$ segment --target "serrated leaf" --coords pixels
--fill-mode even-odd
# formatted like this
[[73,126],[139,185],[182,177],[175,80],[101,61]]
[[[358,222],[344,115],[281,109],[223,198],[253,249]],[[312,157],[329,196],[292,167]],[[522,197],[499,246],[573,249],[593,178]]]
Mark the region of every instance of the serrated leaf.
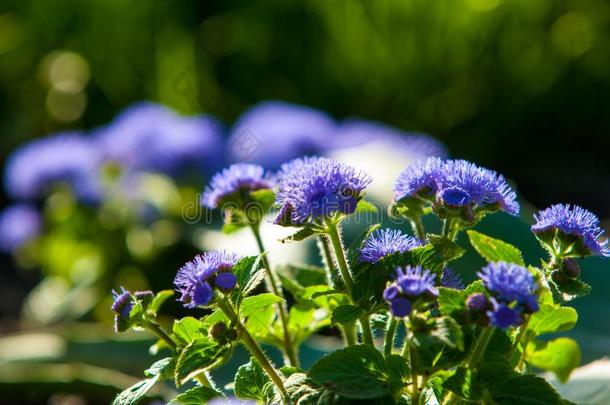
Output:
[[208,339],[200,339],[194,341],[184,348],[181,352],[176,363],[175,372],[175,382],[178,387],[198,374],[210,368],[221,356],[227,350],[227,346],[222,346],[215,342]]
[[343,324],[341,325],[350,324],[356,322],[358,319],[364,312],[361,308],[353,305],[340,305],[333,310],[331,318],[331,324]]
[[182,345],[187,345],[197,339],[204,338],[203,329],[203,324],[201,321],[189,316],[188,316],[178,320],[175,320],[172,329],[174,336],[179,340]]
[[158,374],[157,376],[140,381],[128,388],[121,392],[113,401],[112,405],[134,405],[138,403],[153,387],[159,378]]
[[155,314],[157,314],[160,308],[166,300],[170,298],[174,295],[174,291],[172,290],[163,290],[156,293],[149,307],[148,306],[148,310]]
[[541,335],[546,333],[550,333],[566,331],[572,329],[576,324],[578,317],[576,310],[570,307],[560,307],[553,305],[545,304],[541,304],[538,312],[533,313],[528,326],[528,330],[532,331],[535,336]]
[[450,315],[455,314],[466,309],[465,301],[467,296],[465,291],[452,289],[453,288],[438,287],[439,293],[438,299],[439,307],[442,314],[446,315]]
[[580,363],[581,353],[577,342],[572,339],[562,337],[546,342],[536,340],[531,342],[526,349],[526,361],[533,366],[544,370],[551,371],[555,374],[562,383],[567,382],[570,374]]
[[464,399],[470,400],[478,398],[480,394],[473,388],[473,374],[472,370],[462,367],[458,367],[453,375],[452,375],[443,383],[443,387]]
[[199,405],[204,404],[214,398],[222,398],[225,396],[220,392],[214,389],[206,386],[198,386],[188,390],[181,394],[180,394],[169,403],[169,405]]
[[241,317],[247,317],[267,307],[269,307],[284,300],[282,298],[272,293],[264,293],[244,298],[239,309]]
[[360,399],[370,399],[382,397],[388,393],[389,387],[387,364],[382,354],[373,347],[366,345],[357,345],[338,350],[327,355],[318,360],[312,367],[308,375],[316,384],[345,398]]
[[145,377],[153,377],[157,376],[162,379],[169,378],[173,375],[175,365],[175,361],[173,357],[168,357],[159,360],[151,365],[148,369],[144,371]]
[[558,287],[564,301],[570,301],[576,298],[582,297],[590,294],[592,288],[586,283],[580,280],[574,279],[567,279],[561,283]]
[[540,377],[533,375],[518,375],[502,379],[493,384],[489,385],[489,390],[494,401],[503,404],[538,405],[563,405],[564,402],[552,386],[547,381]]
[[473,282],[467,286],[464,290],[465,294],[467,297],[472,294],[475,293],[484,293],[486,290],[481,279],[480,281],[480,279]]
[[295,233],[279,240],[281,241],[279,242],[284,243],[297,241],[301,241],[317,233],[312,228],[308,227],[304,227]]
[[[260,364],[252,357],[249,362],[239,367],[235,376],[235,394],[238,398],[247,399],[252,399],[266,403],[268,402],[270,394],[269,389],[270,380]],[[271,397],[273,396],[271,391]]]
[[237,287],[232,294],[237,302],[241,297],[246,296],[260,284],[264,278],[264,271],[261,267],[261,261],[262,255],[256,256],[248,256],[241,259],[233,268],[233,273],[235,274],[237,281]]
[[471,244],[478,253],[485,259],[490,262],[498,262],[502,261],[517,264],[521,266],[525,266],[520,250],[508,243],[498,239],[496,239],[473,230],[468,230],[467,232]]
[[449,347],[456,348],[460,351],[464,351],[464,339],[462,330],[459,324],[452,318],[448,316],[444,316],[437,319],[435,324],[435,328],[430,332],[430,335],[438,339]]

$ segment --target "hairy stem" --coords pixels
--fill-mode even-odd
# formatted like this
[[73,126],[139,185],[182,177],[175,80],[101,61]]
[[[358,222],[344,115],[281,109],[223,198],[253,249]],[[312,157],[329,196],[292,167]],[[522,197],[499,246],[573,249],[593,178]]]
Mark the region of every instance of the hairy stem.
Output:
[[353,346],[357,344],[356,329],[355,324],[351,323],[351,324],[342,325],[341,330],[346,346]]
[[450,238],[452,231],[453,223],[453,219],[449,218],[448,218],[443,221],[442,234],[442,236],[449,238]]
[[259,251],[262,255],[262,261],[267,273],[267,277],[270,283],[273,293],[278,296],[284,298],[283,302],[278,303],[277,306],[284,336],[283,343],[283,350],[287,358],[290,365],[294,367],[298,367],[299,363],[295,348],[292,343],[292,338],[288,326],[288,315],[285,303],[286,301],[280,287],[278,285],[277,276],[273,271],[268,260],[260,233],[258,225],[252,224],[251,228],[257,243]]
[[245,345],[252,355],[258,362],[280,392],[283,398],[287,397],[283,381],[262,350],[255,341],[244,326],[230,303],[221,299],[218,303],[220,308],[235,326],[239,334],[240,339]]
[[414,233],[416,237],[420,240],[424,241],[426,236],[425,234],[425,230],[420,216],[416,217],[412,217],[410,223],[411,221],[411,226]]
[[395,335],[398,323],[397,319],[392,316],[390,316],[386,330],[384,342],[384,353],[386,356],[392,354],[393,346],[394,348],[394,343]]
[[[345,252],[340,233],[340,229],[338,225],[331,221],[327,221],[327,232],[334,250],[336,260],[348,293],[352,297],[353,285],[353,281],[348,263],[346,259]],[[369,317],[365,314],[359,318],[363,335],[363,339],[364,343],[374,346],[373,336],[372,335]]]

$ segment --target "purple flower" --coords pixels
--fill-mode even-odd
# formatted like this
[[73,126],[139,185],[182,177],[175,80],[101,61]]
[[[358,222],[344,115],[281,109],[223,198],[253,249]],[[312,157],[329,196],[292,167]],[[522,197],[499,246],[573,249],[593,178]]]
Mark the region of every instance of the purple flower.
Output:
[[233,127],[228,141],[230,158],[234,161],[245,161],[265,165],[265,167],[277,168],[283,163],[299,156],[310,154],[319,154],[327,144],[335,129],[335,124],[332,118],[326,114],[311,108],[275,101],[267,101],[254,106],[243,114]]
[[485,312],[489,308],[490,304],[489,300],[485,294],[481,293],[474,293],[468,297],[466,303],[467,307],[471,312],[478,313]]
[[290,173],[305,166],[312,164],[324,158],[316,156],[303,156],[292,160],[281,165],[279,171],[277,172],[275,177],[278,182],[280,181]]
[[445,146],[437,140],[425,134],[419,133],[405,132],[378,122],[361,120],[362,119],[348,119],[342,123],[337,129],[335,134],[331,140],[329,148],[334,149],[357,147],[364,145],[387,145],[387,147],[404,155],[406,159],[413,160],[411,159],[432,156],[444,157],[447,156],[447,151]]
[[65,132],[48,137],[32,141],[22,146],[12,153],[7,162],[5,169],[5,184],[8,194],[17,199],[32,199],[42,196],[55,186],[61,184],[67,184],[80,199],[89,202],[96,202],[100,197],[100,186],[98,176],[100,157],[97,149],[91,140],[75,132]]
[[523,322],[523,318],[520,311],[516,308],[512,308],[505,304],[497,302],[496,300],[492,298],[491,302],[493,306],[493,309],[487,312],[491,325],[503,329],[513,326],[520,326]]
[[39,212],[32,206],[28,204],[22,203],[5,208],[0,214],[0,250],[4,252],[10,252],[21,247],[26,243],[39,235],[42,227],[42,219]]
[[[581,253],[603,256],[610,256],[610,250],[603,231],[600,227],[599,220],[594,214],[587,210],[575,205],[561,204],[557,204],[539,212],[535,216],[536,223],[531,228],[532,232],[540,239],[548,245],[552,245],[556,232],[563,234],[564,238],[574,238],[582,244],[586,251]],[[574,242],[570,240],[564,244],[569,246]],[[561,242],[561,235],[558,236]]]
[[422,245],[421,241],[404,234],[397,230],[389,229],[379,229],[370,235],[365,242],[360,252],[360,262],[374,263],[386,256],[399,252],[405,252]]
[[477,275],[482,279],[484,285],[496,298],[507,303],[515,301],[524,303],[528,297],[534,294],[538,288],[532,275],[526,268],[512,263],[502,262],[492,263],[487,264]]
[[212,174],[222,164],[222,137],[223,127],[214,119],[207,116],[184,117],[161,105],[148,102],[141,102],[126,108],[109,125],[96,130],[96,138],[105,155],[105,159],[119,163],[128,170],[151,171],[177,175],[187,168],[196,168]]
[[451,206],[460,206],[473,205],[484,208],[497,207],[512,215],[518,215],[520,208],[515,194],[502,176],[491,170],[479,167],[474,164],[464,160],[451,160],[445,162],[444,166],[440,173],[439,184],[440,200]]
[[225,202],[243,198],[250,192],[263,189],[270,189],[274,186],[274,182],[269,174],[265,172],[265,168],[252,164],[241,163],[234,164],[214,175],[210,183],[206,188],[201,200],[201,204],[211,209],[221,207]]
[[384,299],[389,303],[391,313],[396,317],[405,317],[410,314],[413,304],[420,299],[427,301],[438,297],[438,291],[434,284],[436,276],[428,270],[423,270],[421,266],[412,267],[407,265],[404,269],[397,268],[395,281],[386,288],[383,294]]
[[[185,307],[192,308],[199,306],[204,306],[210,303],[214,296],[213,286],[216,286],[222,289],[232,289],[236,283],[235,277],[232,273],[233,268],[238,261],[237,255],[221,251],[211,251],[195,257],[192,261],[186,263],[178,272],[175,278],[174,282],[176,289],[181,295],[180,299],[184,304]],[[225,273],[233,275],[233,277],[224,275]]]
[[441,278],[440,285],[444,287],[460,290],[464,289],[464,283],[460,275],[456,273],[450,268],[445,268],[442,273]]
[[314,221],[337,213],[350,214],[354,212],[357,204],[364,194],[365,189],[371,181],[368,175],[352,167],[330,159],[320,158],[311,163],[291,171],[280,181],[279,190],[276,196],[276,202],[282,209],[275,223],[280,223],[288,218],[289,222],[293,224],[303,224],[309,221]]
[[395,201],[400,201],[406,198],[410,198],[421,197],[425,198],[431,196],[433,199],[438,189],[438,182],[440,170],[443,166],[443,162],[440,158],[432,157],[423,161],[419,161],[410,165],[400,174],[395,183],[394,190],[394,197]]
[[131,311],[134,305],[130,292],[121,287],[121,291],[120,293],[114,290],[112,292],[113,297],[114,301],[111,307],[112,311],[116,313],[119,316],[124,319],[128,319]]
[[417,198],[439,203],[452,207],[459,207],[480,208],[486,210],[500,209],[512,215],[518,215],[520,209],[515,194],[502,176],[491,170],[479,167],[472,163],[462,160],[451,160],[443,161],[437,158],[430,158],[410,166],[399,175],[394,188],[396,202],[409,198]]

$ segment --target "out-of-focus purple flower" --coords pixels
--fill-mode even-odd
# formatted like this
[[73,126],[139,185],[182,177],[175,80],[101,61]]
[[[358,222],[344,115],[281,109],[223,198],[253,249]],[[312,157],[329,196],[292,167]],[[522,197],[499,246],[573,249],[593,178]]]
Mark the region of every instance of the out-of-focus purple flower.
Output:
[[0,214],[0,250],[7,253],[19,248],[29,241],[36,237],[40,234],[42,226],[42,219],[40,213],[32,206],[28,204],[22,203],[5,208]]
[[365,189],[371,181],[368,175],[342,163],[330,159],[320,158],[311,163],[291,171],[280,181],[275,203],[281,207],[280,214],[275,223],[283,223],[289,217],[287,222],[298,225],[337,213],[350,214],[354,212],[357,204],[364,194]]
[[488,311],[487,314],[492,325],[498,328],[505,329],[512,326],[518,326],[523,323],[523,319],[521,312],[518,308],[512,308],[504,303],[498,302],[492,298],[491,302],[493,306],[493,309]]
[[410,160],[415,159],[419,159],[432,156],[441,157],[446,157],[448,153],[446,148],[442,143],[428,135],[422,133],[412,132],[405,132],[393,127],[377,122],[358,119],[348,119],[341,123],[335,132],[335,134],[328,144],[329,149],[339,149],[348,148],[365,145],[377,145],[384,146],[405,155],[405,159]]
[[100,155],[92,140],[75,132],[67,132],[31,141],[15,150],[8,159],[5,170],[5,184],[8,194],[17,199],[33,199],[41,196],[54,186],[65,183],[70,186],[74,193],[82,200],[89,202],[94,202],[98,200],[101,192],[98,175]]
[[214,297],[214,293],[213,288],[230,289],[235,286],[235,281],[232,277],[219,276],[224,273],[232,273],[232,269],[238,261],[237,255],[222,251],[211,251],[195,257],[192,261],[186,263],[178,272],[175,278],[174,282],[176,289],[181,295],[180,299],[183,303],[185,307],[191,308],[208,305]]
[[490,302],[486,295],[482,293],[474,293],[467,298],[466,304],[468,309],[475,314],[482,313],[486,312],[490,306]]
[[455,272],[449,268],[445,268],[442,273],[440,282],[441,286],[460,290],[464,289],[464,283],[460,275]]
[[152,171],[174,175],[178,175],[188,168],[200,170],[208,174],[212,173],[220,167],[223,157],[222,126],[214,118],[207,116],[184,117],[161,105],[142,101],[127,108],[108,125],[96,130],[96,137],[106,160],[117,162],[128,170]]
[[365,242],[360,252],[360,262],[374,263],[386,256],[399,252],[405,252],[422,245],[422,242],[415,238],[404,234],[397,230],[391,229],[379,229],[370,235]]
[[[557,204],[538,212],[535,216],[536,223],[531,228],[532,232],[544,242],[549,245],[552,244],[555,237],[555,232],[563,234],[563,238],[576,238],[587,249],[589,254],[603,256],[610,256],[610,251],[604,232],[600,227],[598,218],[591,212],[581,207],[575,205],[561,204]],[[564,245],[569,245],[573,242],[569,240]]]
[[244,163],[234,164],[214,175],[210,183],[206,188],[201,200],[202,205],[211,209],[218,208],[226,201],[235,199],[245,193],[263,189],[269,189],[274,186],[274,182],[271,176],[267,173],[263,167],[257,165]]
[[329,142],[335,128],[335,123],[331,117],[324,113],[311,108],[277,101],[267,101],[256,105],[249,109],[240,117],[232,129],[228,142],[230,158],[234,161],[244,161],[263,165],[274,169],[279,168],[281,164],[303,155],[314,154],[320,154]]
[[425,270],[420,266],[413,267],[407,265],[404,269],[396,268],[396,279],[385,290],[383,294],[384,299],[389,303],[391,313],[396,317],[405,317],[410,314],[413,304],[420,300],[429,301],[435,299],[438,295],[438,290],[433,283],[437,275],[432,274],[429,270]]

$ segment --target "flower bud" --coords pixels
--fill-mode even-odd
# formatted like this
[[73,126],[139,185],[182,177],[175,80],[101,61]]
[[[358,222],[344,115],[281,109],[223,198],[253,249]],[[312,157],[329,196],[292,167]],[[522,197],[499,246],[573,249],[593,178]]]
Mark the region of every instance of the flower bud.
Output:
[[210,334],[215,340],[219,340],[224,339],[228,329],[226,324],[223,322],[217,322],[212,326],[210,330]]
[[577,262],[573,259],[565,259],[562,264],[561,270],[563,274],[570,278],[577,279],[580,275],[581,271],[580,267]]
[[475,314],[480,314],[486,311],[491,308],[490,302],[488,298],[484,294],[480,293],[474,293],[467,298],[466,304],[469,311]]

